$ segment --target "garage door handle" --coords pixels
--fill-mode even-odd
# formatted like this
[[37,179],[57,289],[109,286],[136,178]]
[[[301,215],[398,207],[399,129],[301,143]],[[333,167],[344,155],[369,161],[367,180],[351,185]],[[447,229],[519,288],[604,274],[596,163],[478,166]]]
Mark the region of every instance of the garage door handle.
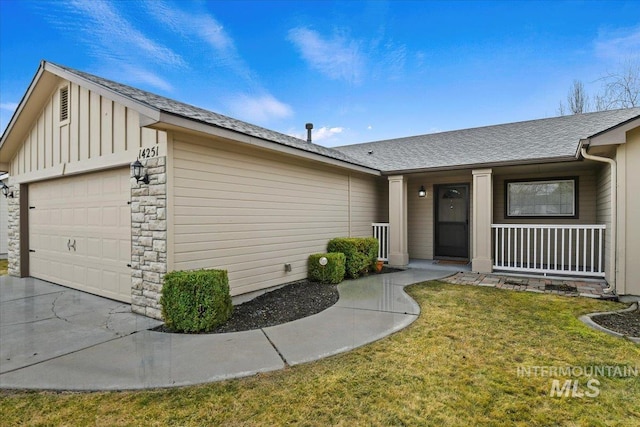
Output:
[[72,247],[75,253],[76,250],[76,240],[74,239],[72,244],[70,239],[69,238],[67,246],[69,251],[70,251]]

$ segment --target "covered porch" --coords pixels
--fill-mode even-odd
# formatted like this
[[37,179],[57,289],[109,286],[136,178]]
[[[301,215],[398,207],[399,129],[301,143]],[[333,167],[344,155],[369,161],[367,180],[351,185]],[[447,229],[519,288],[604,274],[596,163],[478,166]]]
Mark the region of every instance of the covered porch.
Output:
[[387,222],[372,223],[372,234],[381,242],[379,257],[391,266],[402,267],[424,264],[439,268],[449,263],[460,263],[455,268],[484,274],[493,273],[608,279],[611,214],[610,170],[605,164],[587,161],[428,172],[388,176],[389,217]]

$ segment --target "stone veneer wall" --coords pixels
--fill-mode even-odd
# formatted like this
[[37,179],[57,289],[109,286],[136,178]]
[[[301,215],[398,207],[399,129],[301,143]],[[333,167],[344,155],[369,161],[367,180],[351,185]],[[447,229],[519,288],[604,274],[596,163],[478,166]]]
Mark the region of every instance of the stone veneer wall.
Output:
[[8,266],[8,274],[12,276],[21,277],[20,250],[20,192],[18,187],[14,187],[9,190],[13,192],[14,198],[7,198],[8,218],[8,240],[7,244]]
[[167,231],[166,208],[167,196],[166,173],[166,157],[141,160],[149,177],[149,184],[137,183],[132,179],[131,195],[132,245],[132,311],[141,314],[158,319],[162,318],[161,313],[160,298],[164,276],[167,271]]

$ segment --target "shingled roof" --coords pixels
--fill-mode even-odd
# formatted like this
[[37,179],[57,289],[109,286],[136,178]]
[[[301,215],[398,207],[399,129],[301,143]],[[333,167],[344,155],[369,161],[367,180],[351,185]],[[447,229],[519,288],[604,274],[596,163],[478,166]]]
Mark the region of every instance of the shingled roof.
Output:
[[449,169],[485,165],[536,163],[577,159],[580,140],[590,137],[640,116],[640,108],[632,108],[535,120],[430,134],[339,147],[335,148],[362,164],[387,172],[415,171],[431,169]]
[[[40,70],[47,70],[56,74],[95,85],[122,98],[152,112],[239,133],[281,146],[288,147],[328,159],[346,163],[369,173],[406,173],[418,171],[532,163],[556,162],[566,160],[578,160],[580,141],[640,117],[640,108],[616,110],[520,122],[378,141],[332,148],[325,147],[239,120],[61,65],[43,61]],[[16,118],[16,113],[2,137],[1,149]]]
[[359,162],[355,161],[340,151],[307,142],[298,138],[274,131],[188,104],[155,94],[71,68],[50,62],[48,63],[83,79],[103,87],[119,95],[145,105],[158,111],[171,114],[201,123],[214,126],[258,138],[267,141],[287,146],[356,165],[362,166]]

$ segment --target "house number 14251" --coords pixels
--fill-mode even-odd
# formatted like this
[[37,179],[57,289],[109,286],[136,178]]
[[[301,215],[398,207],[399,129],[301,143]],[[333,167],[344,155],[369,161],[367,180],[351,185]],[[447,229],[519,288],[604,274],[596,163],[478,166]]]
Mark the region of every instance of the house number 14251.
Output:
[[157,145],[152,147],[142,148],[139,151],[139,158],[150,158],[157,157],[159,154],[159,148]]

